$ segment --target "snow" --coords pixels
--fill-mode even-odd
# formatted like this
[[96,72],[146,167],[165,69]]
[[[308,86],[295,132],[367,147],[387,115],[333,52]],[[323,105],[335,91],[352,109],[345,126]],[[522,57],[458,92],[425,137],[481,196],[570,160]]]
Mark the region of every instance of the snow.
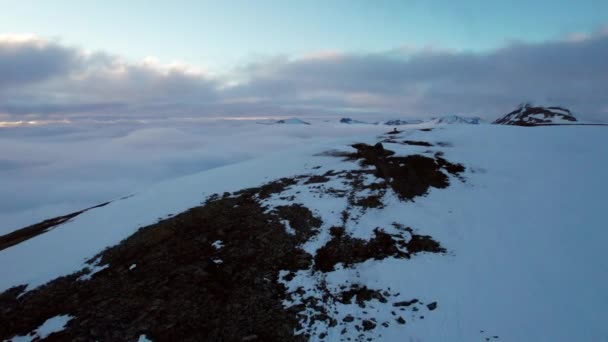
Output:
[[132,264],[129,268],[129,270],[134,270],[135,269],[137,265],[136,264]]
[[66,324],[74,317],[67,315],[59,315],[48,319],[40,326],[29,334],[25,336],[15,336],[10,340],[14,342],[31,341],[45,338],[53,333],[61,331],[65,328]]
[[216,249],[221,249],[223,246],[223,242],[220,240],[218,240],[214,242],[213,241],[212,246]]
[[285,227],[286,232],[291,235],[296,235],[296,231],[292,228],[288,220],[281,220],[281,224]]
[[[248,187],[256,186],[280,177],[305,173],[310,164],[316,163],[316,159],[325,161],[325,166],[333,168],[341,168],[343,163],[338,158],[314,157],[317,153],[335,147],[334,140],[319,139],[319,142],[292,149],[289,153],[271,153],[265,157],[234,164],[163,182],[133,196],[84,213],[57,228],[4,250],[0,251],[0,291],[22,284],[28,284],[28,291],[59,276],[66,275],[88,266],[84,262],[102,251],[105,247],[114,245],[132,234],[140,228],[157,222],[159,218],[184,211],[199,204],[208,196],[214,193],[232,192]],[[348,143],[354,138],[344,138],[343,143]]]
[[[553,341],[600,340],[608,334],[608,329],[601,321],[608,313],[608,297],[604,290],[608,285],[608,269],[601,254],[608,237],[604,229],[605,194],[608,188],[602,180],[608,169],[606,138],[605,128],[541,127],[532,130],[516,127],[481,127],[461,126],[427,133],[414,133],[409,138],[429,141],[438,140],[453,142],[454,147],[442,148],[448,160],[462,162],[476,173],[466,172],[466,184],[453,179],[448,189],[431,189],[429,195],[405,205],[388,193],[385,198],[386,207],[381,210],[370,210],[360,218],[358,223],[349,222],[346,229],[355,236],[369,239],[372,227],[390,228],[390,222],[401,222],[440,241],[449,251],[448,255],[417,255],[411,260],[386,259],[381,261],[368,261],[353,268],[339,269],[324,276],[303,271],[286,284],[290,291],[302,286],[308,295],[314,294],[321,280],[334,288],[342,284],[354,283],[374,288],[388,288],[404,296],[395,300],[421,299],[425,303],[437,300],[439,308],[420,319],[417,315],[402,316],[407,322],[406,328],[393,324],[388,327],[377,326],[371,338],[400,342],[406,335],[410,340],[439,341],[451,340],[460,341],[480,340],[497,335],[501,340],[518,341],[549,340]],[[301,188],[293,188],[291,192],[302,191],[297,200],[321,213],[324,221],[334,216],[329,211],[340,212],[339,200],[314,198]],[[337,318],[352,314],[358,317],[370,317],[370,308],[338,304],[334,309],[338,310]],[[359,332],[351,331],[343,336],[340,327],[329,328],[318,322],[318,332],[328,332],[327,340],[358,336]],[[393,306],[375,303],[373,316],[380,323]],[[312,239],[304,249],[310,252],[323,245],[328,237],[321,233],[317,240]],[[409,146],[389,145],[400,154],[411,152]],[[336,223],[328,220],[323,227]]]
[[[416,313],[405,311],[399,313],[408,322],[404,325],[377,326],[370,334],[372,338],[385,341],[477,341],[497,335],[500,341],[602,341],[608,336],[608,326],[604,321],[608,314],[608,266],[603,252],[608,241],[605,221],[608,165],[608,135],[605,127],[585,126],[562,126],[527,128],[497,125],[448,125],[426,132],[407,129],[398,139],[450,142],[450,147],[433,146],[427,150],[444,152],[447,160],[467,166],[464,183],[452,177],[448,189],[430,189],[427,196],[403,203],[389,191],[383,197],[384,208],[358,212],[358,221],[348,220],[346,231],[357,238],[370,239],[376,226],[391,232],[393,221],[409,226],[417,233],[431,236],[448,250],[447,255],[419,254],[410,259],[370,260],[350,268],[339,267],[325,275],[309,271],[299,271],[285,286],[292,290],[301,285],[308,295],[318,295],[316,285],[323,280],[331,290],[348,283],[376,289],[389,289],[393,295],[387,303],[372,302],[370,308],[339,304],[335,308],[340,319],[348,315],[377,318],[378,323],[391,319],[392,302],[418,298],[425,304],[437,301],[437,310]],[[134,196],[87,212],[47,233],[0,251],[0,291],[21,284],[28,284],[28,290],[87,266],[84,262],[108,246],[118,243],[141,227],[200,203],[209,195],[254,186],[284,176],[358,168],[357,164],[317,154],[330,149],[346,149],[351,142],[377,142],[374,133],[358,137],[345,137],[322,141],[260,158],[164,182]],[[329,226],[340,224],[340,212],[346,207],[345,199],[317,193],[310,187],[298,183],[280,196],[293,196],[323,219],[322,231],[301,247],[312,254],[329,240]],[[320,340],[319,332],[328,332],[327,340],[340,340],[340,329],[317,322],[318,333],[311,337],[312,342]],[[419,146],[386,144],[385,147],[403,155],[422,152]],[[264,201],[269,207],[290,203],[274,195]],[[323,184],[326,188],[347,189],[338,178]],[[350,329],[346,336],[354,338],[359,334]],[[225,242],[215,241],[214,247],[221,248]]]
[[146,335],[143,334],[139,336],[138,341],[139,342],[153,342],[149,339],[148,339]]
[[94,274],[95,274],[109,267],[109,265],[107,264],[102,266],[97,265],[92,267],[91,269],[89,266],[89,273],[83,275],[78,278],[79,281],[83,281],[90,280]]

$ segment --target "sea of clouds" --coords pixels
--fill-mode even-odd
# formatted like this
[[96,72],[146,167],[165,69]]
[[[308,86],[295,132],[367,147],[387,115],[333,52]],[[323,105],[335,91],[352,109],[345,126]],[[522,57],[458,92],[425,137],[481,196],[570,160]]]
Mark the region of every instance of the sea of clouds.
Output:
[[0,234],[52,217],[69,213],[138,192],[157,182],[259,157],[269,153],[285,151],[303,144],[350,135],[354,136],[389,129],[371,125],[349,125],[339,124],[337,119],[313,121],[313,125],[262,125],[253,120],[206,120],[165,119],[161,120],[104,122],[75,122],[0,128],[0,229]]

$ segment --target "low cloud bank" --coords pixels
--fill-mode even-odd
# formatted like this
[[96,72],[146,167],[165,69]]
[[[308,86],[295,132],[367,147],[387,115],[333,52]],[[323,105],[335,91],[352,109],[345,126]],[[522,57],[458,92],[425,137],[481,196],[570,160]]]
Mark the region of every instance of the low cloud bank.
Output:
[[63,117],[98,117],[231,116],[242,116],[345,113],[414,116],[462,114],[494,118],[521,102],[528,101],[561,105],[571,108],[583,119],[598,120],[608,118],[608,102],[602,91],[608,84],[608,29],[603,29],[591,34],[570,35],[560,40],[536,43],[511,43],[500,49],[483,53],[444,50],[437,48],[420,49],[400,48],[374,54],[330,53],[313,53],[300,57],[275,57],[238,67],[227,75],[214,75],[203,69],[179,63],[163,64],[153,58],[134,63],[103,52],[92,53],[54,41],[30,36],[0,36],[0,114],[12,120]]

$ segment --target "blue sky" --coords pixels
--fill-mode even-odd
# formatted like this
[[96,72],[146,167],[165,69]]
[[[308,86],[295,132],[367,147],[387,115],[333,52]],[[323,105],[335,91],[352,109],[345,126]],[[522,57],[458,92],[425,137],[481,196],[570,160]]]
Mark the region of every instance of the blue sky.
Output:
[[101,116],[212,116],[378,115],[396,117],[417,117],[458,114],[476,115],[492,119],[527,101],[568,107],[584,118],[599,120],[608,118],[608,100],[604,95],[608,82],[608,0],[564,1],[491,1],[473,0],[451,1],[314,1],[220,1],[66,0],[62,1],[0,0],[0,121],[11,120]]
[[385,51],[403,46],[420,47],[429,45],[449,49],[482,51],[499,47],[511,40],[538,42],[556,38],[574,32],[590,33],[607,23],[608,0],[564,1],[545,0],[539,1],[494,1],[474,0],[452,1],[316,1],[201,1],[179,0],[175,1],[111,0],[101,1],[81,0],[47,1],[41,0],[0,0],[1,9],[0,32],[15,33],[27,32],[46,37],[57,37],[69,45],[77,45],[87,49],[107,51],[133,60],[153,55],[166,62],[177,60],[214,69],[224,69],[264,56],[281,55],[298,55],[321,50],[335,50],[357,53]]

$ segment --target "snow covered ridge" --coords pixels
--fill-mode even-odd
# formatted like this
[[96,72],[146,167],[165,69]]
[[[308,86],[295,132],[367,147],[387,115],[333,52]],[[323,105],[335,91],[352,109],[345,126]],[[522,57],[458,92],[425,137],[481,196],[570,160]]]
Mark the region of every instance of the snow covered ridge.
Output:
[[390,126],[396,126],[402,125],[419,124],[425,122],[421,120],[408,120],[392,119],[394,120],[389,120],[385,122],[382,123],[382,124]]
[[393,126],[412,125],[416,125],[425,123],[434,124],[479,124],[483,122],[481,118],[477,117],[465,117],[454,115],[442,117],[423,120],[415,119],[410,119],[406,120],[402,119],[393,119],[385,121],[377,122],[368,122],[357,120],[350,118],[341,118],[339,123],[348,124],[358,124],[381,125]]
[[[0,315],[1,320],[32,327],[45,318],[60,312],[70,312],[74,318],[72,324],[52,337],[66,339],[90,336],[92,330],[95,339],[114,339],[120,336],[134,340],[143,333],[153,340],[192,338],[214,340],[241,340],[255,336],[261,340],[302,340],[307,337],[328,335],[355,338],[359,335],[379,339],[384,329],[405,325],[407,321],[419,319],[413,311],[430,312],[437,309],[437,301],[409,297],[381,286],[371,287],[346,280],[330,286],[325,283],[327,275],[373,260],[393,259],[406,261],[423,253],[443,254],[448,251],[431,237],[388,217],[371,225],[364,220],[368,214],[381,210],[391,212],[403,203],[427,194],[432,189],[445,189],[453,180],[448,175],[458,176],[465,170],[462,165],[450,163],[439,150],[427,156],[417,155],[400,156],[378,144],[357,143],[341,151],[329,150],[316,156],[321,165],[314,166],[305,174],[282,178],[257,187],[210,195],[202,205],[140,230],[124,241],[89,260],[90,267],[63,278],[59,278],[36,290],[24,293],[25,285],[10,289],[4,295],[15,300]],[[353,313],[353,308],[364,308],[378,300],[384,316],[392,310],[400,311],[381,321],[364,310],[362,315]],[[172,298],[170,304],[150,305],[150,298]],[[32,302],[46,302],[45,309],[30,310]],[[18,333],[9,327],[0,333],[2,339]],[[126,294],[122,301],[116,301],[116,293]],[[186,317],[196,317],[193,324],[186,323]],[[158,310],[176,312],[160,316]],[[115,327],[113,331],[103,331],[104,326]],[[252,322],[242,326],[242,320],[250,320],[254,317]],[[177,326],[180,332],[171,332],[171,326]],[[138,318],[129,317],[134,312],[138,312]],[[334,293],[330,299],[323,296],[328,293]],[[395,147],[408,146],[395,143]]]
[[561,107],[546,107],[534,106],[528,103],[521,105],[515,110],[500,118],[494,121],[493,124],[527,126],[558,124],[569,124],[577,122],[577,120],[568,109]]
[[270,125],[277,124],[287,124],[306,125],[310,125],[310,123],[305,121],[298,118],[290,118],[286,119],[272,120],[257,121],[258,124]]
[[482,119],[478,117],[465,117],[454,115],[450,116],[447,116],[435,119],[436,124],[472,124],[476,125],[482,123]]
[[144,192],[83,213],[46,232],[0,250],[0,340],[18,339],[36,331],[40,334],[49,319],[64,317],[47,339],[139,340],[332,341],[599,341],[607,335],[608,298],[604,295],[608,280],[602,248],[608,243],[605,227],[605,196],[608,186],[602,179],[608,172],[608,137],[605,127],[587,126],[538,127],[533,130],[495,125],[440,125],[387,134],[342,138],[166,182]]
[[344,117],[346,118],[341,118],[339,122],[345,124],[375,124],[377,123],[373,123],[357,120],[350,118]]

